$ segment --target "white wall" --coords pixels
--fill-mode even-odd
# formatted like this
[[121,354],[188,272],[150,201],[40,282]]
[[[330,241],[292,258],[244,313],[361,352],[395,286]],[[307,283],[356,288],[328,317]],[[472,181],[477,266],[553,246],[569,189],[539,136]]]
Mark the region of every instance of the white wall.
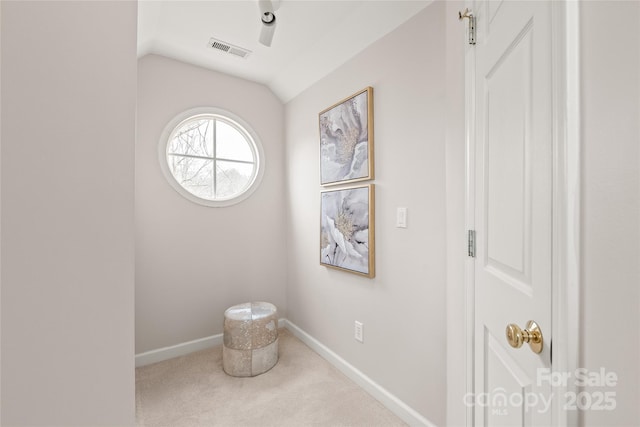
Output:
[[[285,109],[288,230],[288,277],[287,298],[289,319],[438,426],[445,424],[446,377],[445,364],[445,266],[445,81],[444,2],[436,2],[396,30],[375,43],[287,104]],[[318,112],[366,86],[374,87],[374,110],[376,174],[376,279],[370,279],[319,266],[319,153]],[[408,229],[395,229],[395,211],[398,206],[408,207]],[[353,339],[354,320],[364,322],[364,345]]]
[[2,264],[1,347],[1,424],[6,425],[122,425],[134,425],[134,241],[134,154],[136,71],[136,2],[2,2],[1,101]]
[[588,411],[583,414],[582,424],[589,426],[623,426],[640,425],[640,286],[640,120],[640,41],[637,30],[640,26],[640,2],[581,2],[581,23],[582,168],[582,321],[582,355],[581,366],[596,372],[602,367],[609,371],[617,373],[619,380],[616,388],[593,388],[586,391],[616,391],[616,411]]
[[[138,128],[136,153],[136,354],[221,333],[224,310],[232,305],[252,300],[268,300],[279,308],[281,317],[286,315],[286,230],[284,206],[284,172],[283,105],[265,86],[158,56],[149,55],[139,60],[138,91]],[[210,106],[222,108],[240,117],[249,123],[262,141],[266,160],[262,183],[250,197],[238,204],[223,208],[205,207],[186,200],[173,189],[162,174],[157,154],[161,133],[168,122],[181,112],[198,106]]]

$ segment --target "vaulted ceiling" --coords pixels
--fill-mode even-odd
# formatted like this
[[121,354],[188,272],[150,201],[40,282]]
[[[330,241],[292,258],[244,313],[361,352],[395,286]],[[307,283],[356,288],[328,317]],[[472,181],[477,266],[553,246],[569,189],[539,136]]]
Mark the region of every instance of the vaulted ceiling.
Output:
[[[138,57],[153,53],[264,84],[269,88],[285,103],[375,41],[399,26],[432,2],[428,0],[281,0],[276,14],[277,24],[271,48],[258,43],[262,23],[258,0],[140,0],[138,21]],[[244,58],[208,47],[211,38],[248,50],[249,54]]]

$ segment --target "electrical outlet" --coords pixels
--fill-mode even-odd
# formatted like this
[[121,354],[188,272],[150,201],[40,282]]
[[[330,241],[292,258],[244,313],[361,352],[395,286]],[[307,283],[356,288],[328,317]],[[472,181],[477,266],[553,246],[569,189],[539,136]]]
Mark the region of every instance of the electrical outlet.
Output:
[[355,321],[355,329],[354,338],[358,341],[362,343],[363,343],[363,323],[359,322],[360,321]]

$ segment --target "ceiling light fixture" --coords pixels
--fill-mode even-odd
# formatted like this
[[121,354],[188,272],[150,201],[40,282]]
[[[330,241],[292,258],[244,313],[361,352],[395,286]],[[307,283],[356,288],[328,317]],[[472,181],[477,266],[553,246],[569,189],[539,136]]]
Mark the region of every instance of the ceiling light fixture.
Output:
[[279,6],[279,1],[265,0],[260,0],[258,1],[261,14],[261,20],[262,26],[259,39],[260,43],[270,48],[274,35],[276,26],[276,21],[275,10],[277,10]]

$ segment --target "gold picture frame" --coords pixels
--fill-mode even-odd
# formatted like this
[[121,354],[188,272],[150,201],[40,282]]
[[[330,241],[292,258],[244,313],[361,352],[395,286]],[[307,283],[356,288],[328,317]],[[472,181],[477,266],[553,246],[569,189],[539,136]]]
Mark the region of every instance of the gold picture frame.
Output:
[[366,88],[350,96],[319,113],[320,149],[320,182],[322,186],[328,186],[374,179],[374,161],[373,90],[371,86]]
[[321,194],[320,213],[320,264],[329,267],[357,274],[370,278],[375,277],[375,187],[373,183],[364,185],[322,190]]

